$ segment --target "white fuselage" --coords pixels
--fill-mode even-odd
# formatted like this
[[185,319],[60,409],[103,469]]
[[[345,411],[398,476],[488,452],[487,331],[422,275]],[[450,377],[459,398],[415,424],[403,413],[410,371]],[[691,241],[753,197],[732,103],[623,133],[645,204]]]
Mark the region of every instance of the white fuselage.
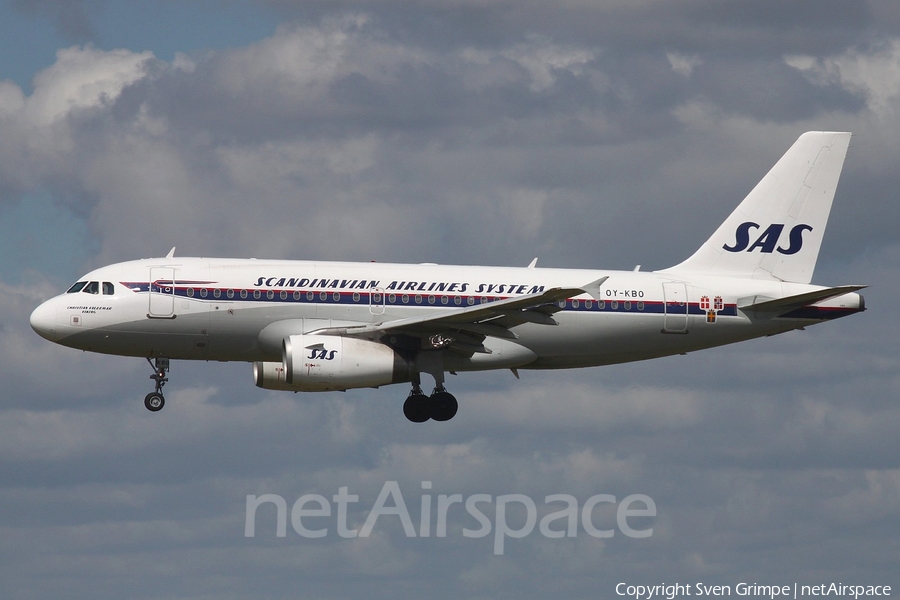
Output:
[[819,286],[731,277],[644,272],[530,268],[190,258],[179,257],[125,262],[97,269],[81,279],[101,284],[52,298],[35,310],[31,324],[44,337],[65,346],[106,354],[197,360],[240,361],[281,361],[283,336],[329,328],[381,322],[457,309],[558,288],[577,288],[608,275],[597,291],[558,301],[551,319],[558,323],[526,322],[510,327],[505,340],[488,336],[483,345],[494,351],[467,359],[447,357],[446,370],[469,370],[499,368],[570,368],[619,363],[687,352],[790,330],[864,309],[860,295],[848,293],[775,318],[745,312],[740,308],[762,299],[777,299],[823,289]]

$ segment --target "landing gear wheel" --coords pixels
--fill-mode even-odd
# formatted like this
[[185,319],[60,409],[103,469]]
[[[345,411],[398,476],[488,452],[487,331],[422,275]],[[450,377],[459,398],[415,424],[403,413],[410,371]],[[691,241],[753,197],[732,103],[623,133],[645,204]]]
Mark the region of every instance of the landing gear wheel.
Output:
[[448,392],[444,391],[438,391],[433,394],[430,399],[431,407],[431,418],[440,422],[447,421],[453,418],[456,414],[458,410],[458,403],[454,396]]
[[403,408],[404,414],[409,421],[416,423],[421,423],[427,421],[431,416],[431,403],[429,398],[420,392],[416,394],[415,389],[408,397],[404,403]]
[[160,393],[155,392],[151,392],[145,397],[144,402],[145,406],[148,410],[152,412],[156,412],[160,410],[164,407],[165,403],[164,396]]
[[145,396],[144,403],[146,408],[153,412],[161,410],[165,404],[165,400],[161,391],[163,387],[168,380],[166,373],[169,369],[169,359],[165,357],[156,357],[154,361],[147,357],[148,364],[149,362],[154,370],[154,374],[149,377],[155,381],[155,391]]

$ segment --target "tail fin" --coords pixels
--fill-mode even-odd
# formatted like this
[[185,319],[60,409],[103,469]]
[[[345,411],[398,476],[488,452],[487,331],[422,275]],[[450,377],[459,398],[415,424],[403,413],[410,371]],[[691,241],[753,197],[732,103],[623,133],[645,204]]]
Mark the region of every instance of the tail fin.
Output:
[[667,273],[696,272],[744,278],[769,279],[809,284],[813,274],[835,192],[851,136],[850,132],[807,132],[801,136],[707,241],[687,260],[663,272]]

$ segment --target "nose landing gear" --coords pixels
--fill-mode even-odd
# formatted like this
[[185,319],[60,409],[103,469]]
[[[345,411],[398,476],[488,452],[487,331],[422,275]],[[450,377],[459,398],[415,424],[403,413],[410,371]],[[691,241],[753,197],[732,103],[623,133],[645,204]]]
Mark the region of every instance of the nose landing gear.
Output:
[[164,357],[156,357],[153,361],[148,357],[148,361],[154,369],[154,374],[149,377],[155,381],[155,391],[150,393],[145,396],[144,403],[145,407],[152,412],[160,411],[165,406],[165,399],[161,391],[163,387],[168,380],[166,374],[169,369],[169,359]]

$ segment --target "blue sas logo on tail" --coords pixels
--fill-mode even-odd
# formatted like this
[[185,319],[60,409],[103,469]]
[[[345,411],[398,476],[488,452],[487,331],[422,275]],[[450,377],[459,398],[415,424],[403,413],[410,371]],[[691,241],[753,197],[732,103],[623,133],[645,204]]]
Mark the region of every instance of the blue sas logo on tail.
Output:
[[804,231],[812,231],[813,227],[806,224],[799,224],[790,229],[787,248],[778,245],[782,233],[786,224],[772,224],[750,245],[750,229],[759,229],[760,225],[753,222],[745,222],[738,226],[735,232],[736,241],[733,246],[724,245],[723,249],[730,252],[752,252],[758,249],[763,253],[772,253],[777,250],[779,254],[790,255],[796,254],[802,248],[803,240],[802,235]]

